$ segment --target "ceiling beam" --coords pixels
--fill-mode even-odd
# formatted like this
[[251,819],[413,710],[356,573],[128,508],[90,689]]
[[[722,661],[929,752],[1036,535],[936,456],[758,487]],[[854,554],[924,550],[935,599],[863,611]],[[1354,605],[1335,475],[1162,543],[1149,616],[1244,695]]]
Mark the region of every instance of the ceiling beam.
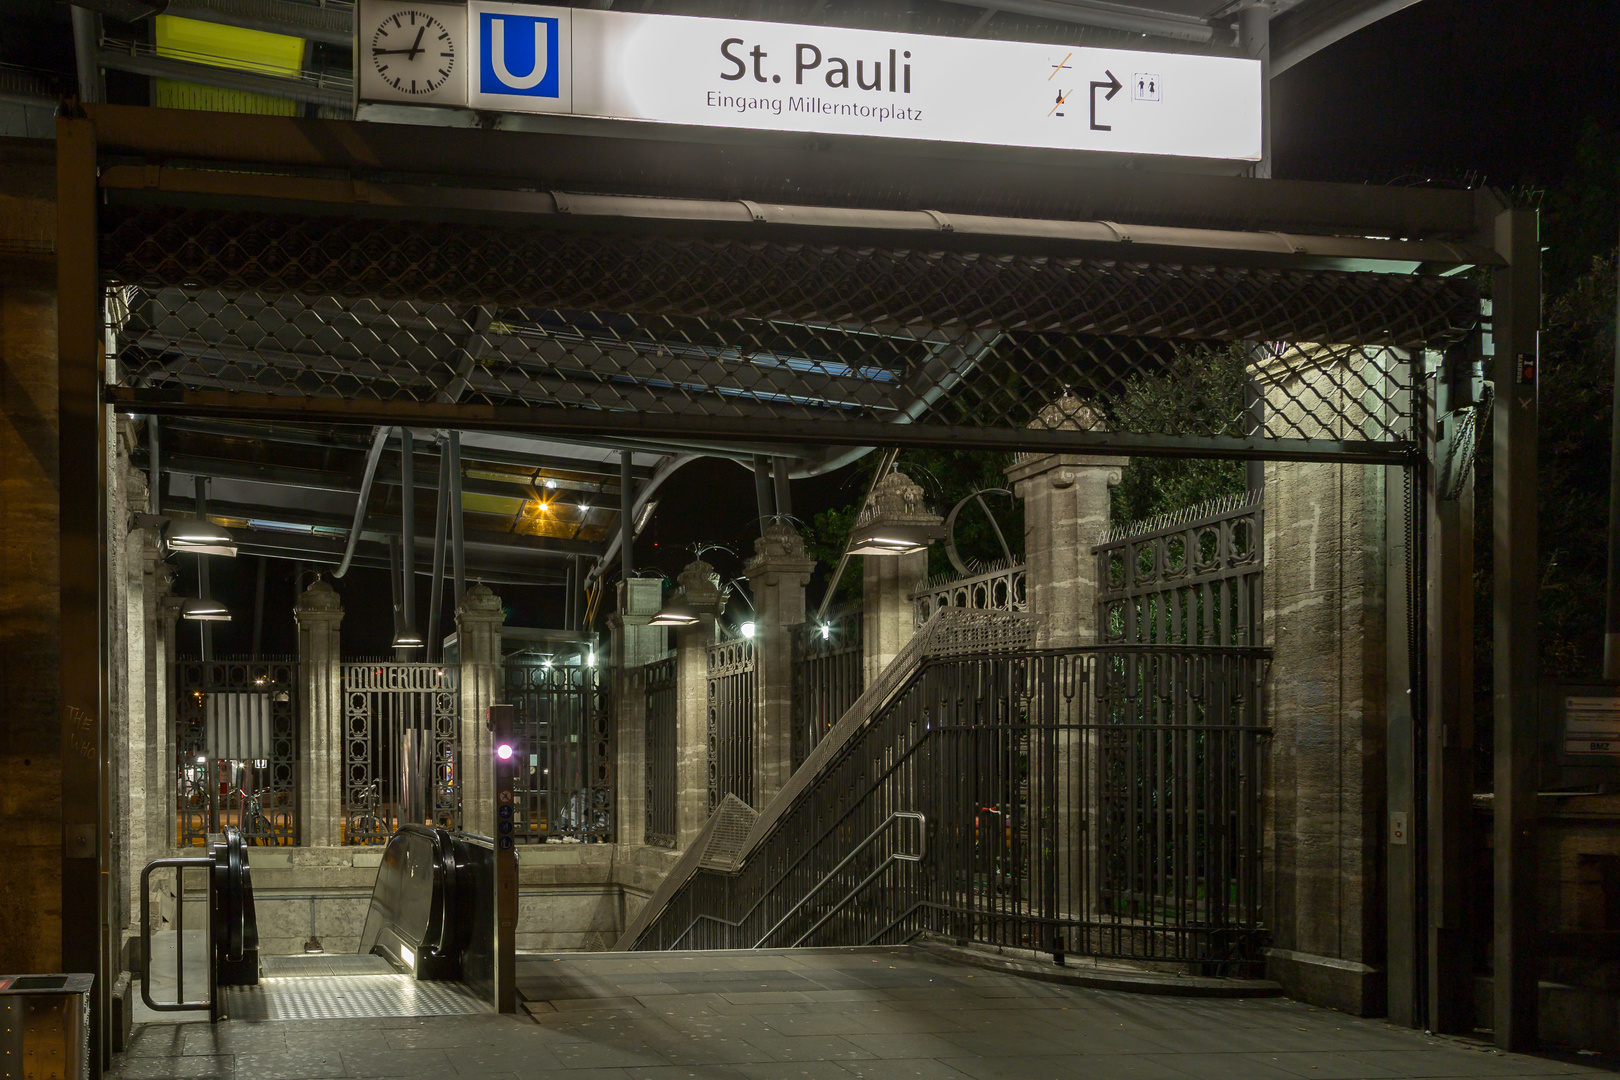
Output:
[[1323,49],[1372,24],[1415,4],[1419,0],[1315,0],[1309,3],[1302,3],[1273,18],[1270,24],[1271,74],[1273,78]]
[[[601,544],[562,538],[473,528],[466,531],[466,547],[470,554],[476,548],[516,552],[535,559],[564,559],[577,555],[597,558],[604,548]],[[339,544],[351,524],[347,516],[314,512],[293,508],[254,505],[210,500],[208,508],[210,518],[276,521],[292,525],[333,529],[340,535],[333,540]],[[361,528],[361,542],[381,542],[398,533],[398,519],[393,515],[369,514]],[[163,513],[178,515],[195,514],[194,501],[183,497],[167,497],[163,502]],[[431,537],[418,537],[418,547],[431,548]],[[254,532],[276,533],[267,529]]]

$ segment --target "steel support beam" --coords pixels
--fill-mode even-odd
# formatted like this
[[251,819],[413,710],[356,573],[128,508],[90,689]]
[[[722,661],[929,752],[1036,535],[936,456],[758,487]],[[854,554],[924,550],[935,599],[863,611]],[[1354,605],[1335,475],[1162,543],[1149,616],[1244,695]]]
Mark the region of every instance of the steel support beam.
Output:
[[57,250],[58,361],[59,597],[60,658],[58,672],[62,836],[60,926],[62,971],[96,973],[90,1000],[89,1036],[92,1074],[97,1077],[110,1062],[110,984],[118,968],[109,920],[111,810],[106,765],[112,758],[107,720],[106,609],[106,426],[98,399],[102,376],[100,359],[101,293],[97,267],[96,133],[91,121],[63,116],[57,122]]
[[1189,455],[1222,459],[1308,460],[1401,465],[1411,460],[1411,444],[1336,440],[1144,435],[1073,430],[1042,430],[849,421],[823,422],[758,418],[702,417],[603,410],[305,397],[218,391],[188,391],[107,386],[105,400],[124,411],[300,423],[374,423],[463,428],[544,435],[601,436],[634,431],[643,438],[704,432],[721,439],[743,439],[776,444],[816,443],[867,447],[878,445],[975,450],[1017,450],[1095,454],[1124,457]]
[[1464,478],[1450,474],[1468,461],[1468,455],[1459,444],[1462,414],[1453,402],[1472,403],[1469,367],[1454,356],[1441,363],[1426,409],[1431,454],[1427,491],[1427,557],[1425,712],[1426,819],[1420,853],[1426,858],[1427,926],[1425,1029],[1444,1034],[1471,1033],[1476,1025],[1474,1001],[1474,958],[1467,917],[1472,884],[1474,621],[1474,487],[1471,468]]
[[1538,402],[1540,294],[1539,228],[1535,211],[1505,210],[1494,219],[1496,249],[1508,264],[1492,275],[1495,400],[1493,430],[1494,795],[1494,1041],[1501,1050],[1522,1051],[1536,1046],[1538,1030],[1536,875],[1538,652]]
[[455,612],[459,613],[465,589],[466,565],[464,542],[464,521],[465,515],[462,496],[462,476],[460,431],[452,429],[448,435],[450,499],[451,514],[450,521]]
[[619,529],[620,533],[620,559],[622,576],[628,590],[628,583],[633,574],[634,568],[633,542],[634,538],[634,516],[633,481],[631,473],[632,455],[629,451],[622,451],[621,456]]
[[942,213],[1003,214],[1074,221],[1138,222],[1193,228],[1462,240],[1475,235],[1480,193],[1273,180],[1258,184],[1248,178],[1101,167],[1073,154],[1032,154],[957,146],[889,147],[880,140],[835,140],[826,148],[809,149],[801,135],[784,135],[779,145],[767,145],[753,132],[746,145],[726,143],[712,130],[685,141],[311,120],[104,105],[90,109],[108,152],[132,154],[151,164],[204,160],[264,168],[340,169],[360,178],[383,173],[520,180],[535,188],[767,203],[833,202],[909,210],[924,205]]
[[774,481],[775,511],[779,517],[788,518],[792,517],[792,505],[789,474],[789,463],[778,456],[772,459],[772,473]]
[[414,444],[411,428],[403,426],[399,429],[401,440],[401,523],[400,528],[402,563],[401,582],[401,608],[402,628],[409,633],[419,633],[415,616],[415,550],[416,546],[415,515]]
[[1274,21],[1271,77],[1278,75],[1323,49],[1379,20],[1409,7],[1419,0],[1316,0],[1307,4],[1301,4],[1279,15]]
[[426,638],[426,658],[430,663],[439,659],[442,639],[441,622],[445,561],[446,532],[449,507],[449,461],[447,451],[442,440],[439,445],[440,464],[435,517],[430,594],[430,610]]
[[772,494],[768,469],[768,458],[764,455],[754,455],[752,468],[758,516],[760,528],[763,529],[773,512]]

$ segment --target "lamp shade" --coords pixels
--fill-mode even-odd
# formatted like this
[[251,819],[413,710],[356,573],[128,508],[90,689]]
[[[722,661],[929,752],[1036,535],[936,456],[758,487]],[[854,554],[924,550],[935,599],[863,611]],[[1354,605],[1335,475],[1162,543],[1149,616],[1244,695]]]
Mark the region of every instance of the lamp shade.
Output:
[[397,632],[393,642],[393,648],[412,648],[424,646],[424,641],[414,628],[406,627]]
[[697,624],[702,616],[695,607],[681,599],[676,598],[665,604],[650,621],[649,626],[689,626]]
[[237,555],[237,547],[233,536],[230,531],[205,519],[197,518],[178,518],[171,521],[164,532],[164,542],[169,551],[232,557]]
[[853,530],[850,537],[849,555],[902,555],[924,550],[943,535],[943,528],[936,526],[878,521]]
[[183,619],[194,621],[212,621],[229,622],[232,618],[229,611],[222,603],[208,598],[190,598],[182,605],[181,614]]

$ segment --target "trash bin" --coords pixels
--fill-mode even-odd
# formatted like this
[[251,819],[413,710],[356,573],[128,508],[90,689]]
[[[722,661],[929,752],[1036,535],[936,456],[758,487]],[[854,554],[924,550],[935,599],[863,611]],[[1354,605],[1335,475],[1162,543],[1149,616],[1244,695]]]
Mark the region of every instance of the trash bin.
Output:
[[30,974],[0,976],[0,1080],[80,1080],[89,1076],[89,997],[95,976],[87,974]]

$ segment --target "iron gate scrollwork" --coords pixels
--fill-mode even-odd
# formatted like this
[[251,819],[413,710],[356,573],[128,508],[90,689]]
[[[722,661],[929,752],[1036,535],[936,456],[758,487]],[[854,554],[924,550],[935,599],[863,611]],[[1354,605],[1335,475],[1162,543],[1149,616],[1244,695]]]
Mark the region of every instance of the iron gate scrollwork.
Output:
[[387,662],[341,664],[344,706],[343,783],[344,811],[342,842],[347,845],[383,844],[400,824],[408,821],[458,829],[460,825],[460,731],[459,668],[451,664]]
[[285,660],[205,661],[182,660],[177,663],[175,732],[177,800],[177,844],[182,847],[206,844],[206,834],[234,825],[251,845],[290,845],[297,842],[296,748],[300,693],[299,663]]
[[757,700],[755,651],[753,640],[738,638],[710,645],[707,650],[708,715],[707,722],[709,811],[713,812],[729,792],[750,806],[754,805],[754,795]]
[[1220,498],[1135,525],[1115,526],[1105,541],[1092,549],[1098,560],[1097,626],[1101,643],[1147,644],[1256,645],[1262,641],[1263,499],[1259,490]]
[[612,744],[609,710],[597,665],[586,662],[564,662],[530,652],[507,657],[503,665],[503,700],[515,707],[515,733],[521,765],[514,779],[514,835],[519,843],[540,843],[568,839],[584,842],[607,842],[613,840],[612,785]]

